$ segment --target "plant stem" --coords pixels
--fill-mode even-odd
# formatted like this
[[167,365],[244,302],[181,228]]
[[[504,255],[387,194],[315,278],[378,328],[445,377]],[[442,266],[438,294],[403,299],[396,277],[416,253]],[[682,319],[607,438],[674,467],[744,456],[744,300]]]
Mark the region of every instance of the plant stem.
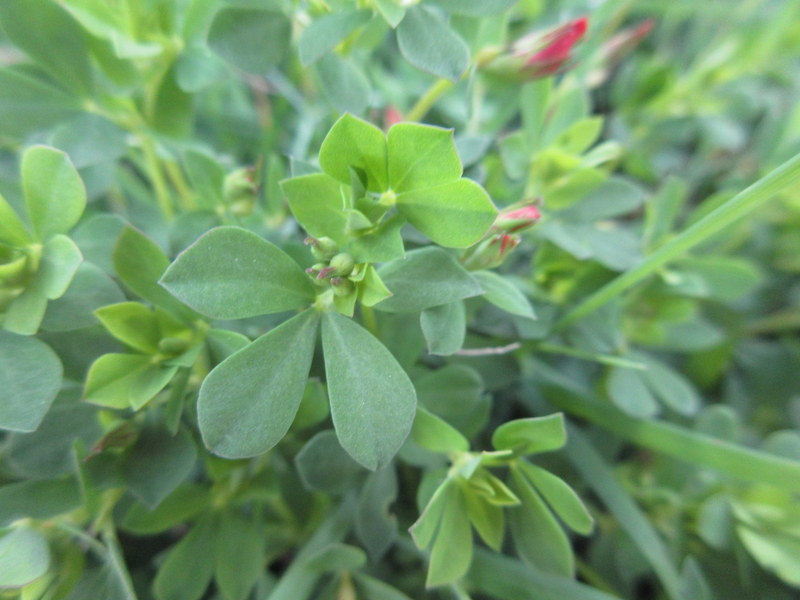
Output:
[[190,210],[197,208],[192,191],[185,178],[178,164],[173,160],[166,160],[162,161],[165,172],[179,195],[179,198],[183,209]]
[[365,326],[376,338],[380,339],[379,328],[374,310],[370,307],[364,306],[362,303],[361,310],[362,318]]
[[145,134],[140,133],[139,138],[145,159],[149,176],[153,185],[159,207],[165,219],[170,220],[174,215],[174,211],[171,202],[170,193],[163,175],[153,140]]
[[634,268],[620,275],[575,306],[555,324],[554,331],[560,331],[599,308],[651,274],[670,261],[680,256],[692,248],[708,240],[725,228],[731,225],[769,200],[800,176],[800,154],[798,154],[714,210],[653,252]]
[[446,79],[439,79],[431,85],[427,91],[422,95],[406,116],[407,121],[420,121],[427,113],[443,94],[450,90],[456,83]]

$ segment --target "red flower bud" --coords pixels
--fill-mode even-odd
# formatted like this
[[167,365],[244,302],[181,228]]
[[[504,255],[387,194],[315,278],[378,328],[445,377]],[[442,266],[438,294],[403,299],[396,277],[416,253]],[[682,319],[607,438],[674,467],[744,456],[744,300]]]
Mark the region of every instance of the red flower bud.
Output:
[[514,233],[530,228],[541,218],[541,214],[538,208],[534,204],[530,204],[519,208],[509,209],[500,212],[493,225],[494,229]]
[[524,58],[524,63],[520,70],[523,74],[532,79],[544,77],[559,72],[572,57],[573,47],[582,39],[588,28],[588,18],[582,17],[565,24],[542,36],[538,34],[529,35],[522,38],[514,45],[514,55]]

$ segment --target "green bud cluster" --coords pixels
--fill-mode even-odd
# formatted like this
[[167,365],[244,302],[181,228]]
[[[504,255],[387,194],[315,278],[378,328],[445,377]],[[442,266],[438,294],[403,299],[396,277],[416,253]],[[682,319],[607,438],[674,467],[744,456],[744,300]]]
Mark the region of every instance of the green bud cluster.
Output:
[[33,278],[39,266],[41,250],[37,248],[17,248],[0,244],[0,311],[4,311],[11,302],[22,293]]
[[247,168],[242,168],[229,173],[225,178],[223,185],[223,196],[225,204],[229,207],[232,213],[239,216],[245,216],[250,214],[254,207],[257,195],[258,187],[254,179],[253,169]]

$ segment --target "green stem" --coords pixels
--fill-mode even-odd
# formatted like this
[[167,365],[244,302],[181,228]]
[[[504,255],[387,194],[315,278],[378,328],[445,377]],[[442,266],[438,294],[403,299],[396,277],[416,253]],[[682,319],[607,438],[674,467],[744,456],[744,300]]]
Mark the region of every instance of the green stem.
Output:
[[370,307],[364,306],[362,303],[361,310],[362,318],[365,326],[376,338],[380,339],[379,329],[376,316],[374,310]]
[[164,169],[169,179],[178,193],[182,208],[185,210],[192,210],[197,208],[192,191],[185,178],[180,168],[176,162],[171,160],[162,161]]
[[552,344],[544,342],[533,346],[537,350],[548,353],[559,354],[608,365],[634,369],[639,370],[646,370],[647,366],[639,362],[612,355],[596,354],[569,347]]
[[422,95],[406,116],[407,121],[420,121],[427,113],[443,94],[450,90],[456,83],[446,79],[439,79],[431,85],[427,91]]
[[751,212],[776,195],[800,176],[800,154],[798,154],[714,210],[653,252],[634,268],[622,274],[585,299],[566,314],[555,324],[554,331],[560,331],[594,311],[637,283],[641,281],[667,263],[707,240]]
[[169,220],[174,216],[174,212],[170,197],[170,193],[163,175],[153,140],[145,134],[140,133],[139,137],[147,168],[148,173],[154,188],[157,202],[164,218]]

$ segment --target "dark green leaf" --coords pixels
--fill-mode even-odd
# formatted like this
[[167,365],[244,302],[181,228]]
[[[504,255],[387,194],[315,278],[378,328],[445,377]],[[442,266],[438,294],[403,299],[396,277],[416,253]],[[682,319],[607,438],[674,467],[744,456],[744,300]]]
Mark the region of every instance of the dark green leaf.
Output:
[[34,132],[49,128],[66,120],[80,112],[78,99],[66,94],[60,89],[32,77],[22,72],[6,68],[0,70],[0,130],[4,135],[20,138]]
[[616,406],[631,416],[640,417],[647,417],[652,416],[658,411],[658,405],[646,384],[643,373],[639,370],[622,367],[612,367],[607,381],[606,388],[609,396]]
[[161,278],[161,284],[177,297],[200,312],[219,319],[234,319],[289,310],[308,305],[315,295],[313,284],[297,263],[276,246],[247,230],[236,227],[219,227],[208,232],[176,258]]
[[76,271],[75,276],[65,294],[49,304],[41,327],[48,331],[70,331],[96,325],[98,321],[93,312],[100,307],[124,301],[124,295],[114,281],[104,273],[102,269],[88,262],[83,262]]
[[[174,437],[163,427],[147,427],[140,434],[136,442],[125,458],[123,468],[123,475],[129,490],[151,508],[158,506],[190,473],[194,465],[197,453],[195,446],[190,434],[182,428]],[[157,464],[158,468],[153,467]]]
[[290,46],[291,30],[291,23],[283,14],[266,10],[230,7],[224,8],[217,13],[211,25],[208,36],[209,47],[221,57],[235,66],[251,74],[263,74],[282,60]]
[[320,491],[331,493],[341,493],[349,489],[354,483],[355,478],[364,471],[361,466],[351,458],[338,442],[335,432],[328,430],[318,433],[308,441],[295,458],[295,463],[298,473],[304,484],[309,490]]
[[212,578],[215,568],[215,540],[217,532],[215,522],[210,518],[206,517],[192,527],[188,534],[173,547],[160,567],[154,581],[153,591],[157,600],[198,600],[202,597]]
[[470,58],[469,48],[462,38],[452,30],[448,26],[438,13],[425,6],[416,5],[408,8],[405,17],[397,28],[397,37],[400,51],[409,63],[422,70],[442,78],[457,82],[468,66]]
[[187,483],[181,485],[161,501],[156,508],[151,510],[143,503],[134,504],[121,521],[121,527],[125,530],[138,535],[150,535],[159,533],[183,523],[210,507],[210,497],[208,489],[197,484]]
[[62,376],[62,365],[57,355],[44,343],[36,339],[0,331],[0,388],[3,392],[3,400],[0,404],[0,428],[10,430],[27,432],[34,431],[44,418],[61,386]]
[[246,600],[259,575],[266,569],[264,548],[265,540],[259,521],[251,518],[247,519],[236,510],[228,510],[223,513],[220,519],[216,538],[215,551],[216,560],[215,579],[225,600]]
[[451,355],[462,348],[466,332],[466,310],[463,302],[458,301],[425,309],[420,316],[420,324],[425,338],[429,353],[439,355]]
[[229,458],[238,458],[258,455],[270,449],[283,437],[293,421],[302,397],[313,355],[319,318],[315,311],[309,310],[287,321],[229,357],[214,369],[203,382],[198,401],[198,417],[200,429],[206,446],[219,455]]
[[379,269],[378,273],[393,296],[380,303],[376,308],[390,312],[415,312],[481,294],[483,290],[478,283],[448,252],[436,247],[429,247],[408,252],[405,258],[392,261]]
[[62,479],[29,480],[16,483],[6,484],[0,487],[0,526],[5,527],[10,525],[15,521],[28,518],[46,520],[74,510],[80,506],[82,502],[79,490],[74,478]]
[[349,319],[337,313],[329,312],[323,316],[322,337],[326,372],[333,422],[340,442],[350,455],[367,468],[375,470],[388,464],[409,433],[414,419],[416,404],[416,393],[408,377],[387,348],[364,329]]
[[321,17],[312,22],[302,33],[298,42],[298,50],[302,66],[307,66],[318,60],[333,49],[337,44],[370,19],[372,13],[367,10],[350,10],[342,12],[332,13]]
[[377,562],[391,545],[397,535],[397,526],[396,519],[391,512],[390,505],[395,501],[398,490],[397,478],[393,468],[387,468],[369,474],[358,498],[355,519],[355,530],[359,539],[367,550],[372,561]]

